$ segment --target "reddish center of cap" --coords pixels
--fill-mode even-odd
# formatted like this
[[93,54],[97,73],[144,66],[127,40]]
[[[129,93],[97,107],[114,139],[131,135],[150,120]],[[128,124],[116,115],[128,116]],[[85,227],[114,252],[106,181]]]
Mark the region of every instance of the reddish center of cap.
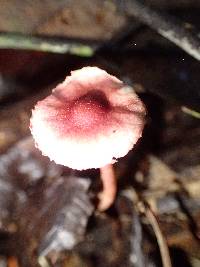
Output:
[[77,126],[77,127],[81,127],[82,129],[90,127],[100,123],[104,120],[106,115],[109,111],[110,110],[110,106],[108,101],[104,93],[100,91],[96,90],[94,90],[90,92],[74,101],[73,105],[71,109],[71,116],[70,120],[72,120],[73,124]]

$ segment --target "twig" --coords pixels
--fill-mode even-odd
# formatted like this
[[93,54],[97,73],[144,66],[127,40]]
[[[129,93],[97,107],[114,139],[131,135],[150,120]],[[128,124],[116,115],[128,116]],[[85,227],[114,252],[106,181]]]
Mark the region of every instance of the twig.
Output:
[[163,265],[163,267],[172,267],[169,251],[166,241],[163,235],[156,217],[155,215],[149,206],[150,205],[145,205],[145,214],[150,223],[151,224],[156,236],[160,251]]
[[69,53],[81,56],[88,57],[92,56],[94,54],[95,50],[97,47],[97,43],[93,42],[85,44],[82,40],[75,40],[51,37],[39,36],[25,35],[17,33],[0,33],[0,49],[19,49],[39,51],[64,54],[62,53]]
[[155,214],[153,212],[147,202],[133,189],[132,190],[125,194],[130,200],[131,198],[133,202],[136,203],[138,211],[146,216],[154,231],[158,244],[160,251],[163,267],[172,267],[169,251],[166,240],[165,239],[160,228],[158,221]]
[[143,23],[146,24],[153,29],[166,38],[174,43],[181,48],[186,52],[198,60],[200,60],[200,40],[197,33],[192,28],[190,24],[182,22],[172,16],[162,13],[146,5],[142,1],[134,0],[130,0],[124,3],[126,3],[125,9],[128,15],[132,15],[133,16]]
[[198,119],[200,119],[200,113],[199,112],[189,108],[185,106],[183,106],[182,109],[183,112],[192,116]]

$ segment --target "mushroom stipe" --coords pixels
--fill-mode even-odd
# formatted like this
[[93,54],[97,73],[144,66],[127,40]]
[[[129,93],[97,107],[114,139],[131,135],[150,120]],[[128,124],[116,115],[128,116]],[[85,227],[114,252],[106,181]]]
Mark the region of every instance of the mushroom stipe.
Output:
[[106,210],[114,201],[116,194],[116,180],[112,165],[117,159],[126,155],[133,147],[137,141],[141,136],[145,121],[145,117],[146,111],[143,103],[134,92],[133,89],[125,85],[119,79],[96,67],[86,67],[75,71],[53,90],[51,95],[38,102],[33,110],[30,125],[31,132],[34,138],[37,148],[41,150],[42,154],[47,156],[52,160],[59,164],[75,169],[80,170],[95,168],[100,168],[100,172],[103,185],[103,190],[100,195],[99,210]]

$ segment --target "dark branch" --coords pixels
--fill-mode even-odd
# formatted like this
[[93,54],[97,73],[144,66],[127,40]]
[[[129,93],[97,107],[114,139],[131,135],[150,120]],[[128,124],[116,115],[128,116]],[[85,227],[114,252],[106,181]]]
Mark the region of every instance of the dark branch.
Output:
[[180,21],[172,16],[165,14],[161,13],[161,12],[151,8],[140,1],[136,0],[130,0],[126,2],[125,10],[127,14],[133,16],[143,23],[148,25],[150,27],[155,30],[164,37],[174,43],[181,48],[186,52],[198,60],[200,60],[200,40],[197,34],[194,29],[190,24]]

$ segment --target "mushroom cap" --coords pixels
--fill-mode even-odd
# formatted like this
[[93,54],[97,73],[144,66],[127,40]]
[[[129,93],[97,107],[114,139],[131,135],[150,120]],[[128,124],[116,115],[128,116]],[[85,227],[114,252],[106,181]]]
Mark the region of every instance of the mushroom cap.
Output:
[[126,86],[120,80],[97,67],[86,67],[75,71],[53,90],[51,95],[38,102],[32,112],[30,128],[35,141],[36,146],[42,151],[42,153],[57,163],[74,169],[81,170],[93,168],[100,168],[108,164],[116,162],[117,158],[125,156],[141,136],[144,125],[145,117],[145,108],[142,102],[130,87]]

